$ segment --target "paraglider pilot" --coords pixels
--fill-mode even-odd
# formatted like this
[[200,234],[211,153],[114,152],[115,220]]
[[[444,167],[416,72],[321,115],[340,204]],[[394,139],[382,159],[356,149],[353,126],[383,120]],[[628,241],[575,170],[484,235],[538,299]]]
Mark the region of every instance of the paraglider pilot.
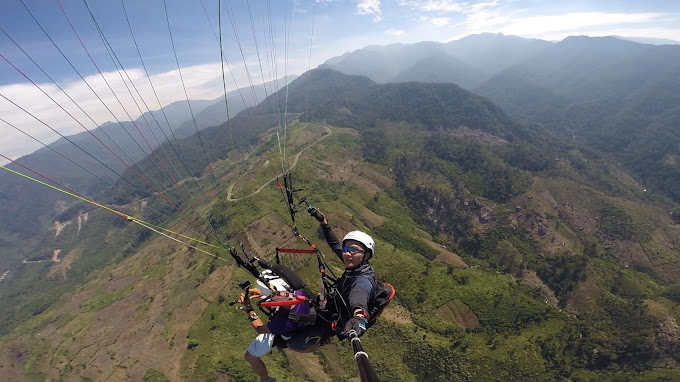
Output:
[[341,315],[336,325],[332,327],[333,332],[341,338],[346,337],[352,329],[360,336],[366,331],[369,318],[369,303],[374,300],[376,290],[378,290],[378,283],[375,277],[373,269],[369,262],[375,252],[375,243],[371,236],[361,231],[350,231],[341,241],[334,232],[323,214],[311,206],[309,212],[320,224],[327,243],[344,264],[346,270],[336,284],[340,297],[344,300],[346,307],[340,311]]

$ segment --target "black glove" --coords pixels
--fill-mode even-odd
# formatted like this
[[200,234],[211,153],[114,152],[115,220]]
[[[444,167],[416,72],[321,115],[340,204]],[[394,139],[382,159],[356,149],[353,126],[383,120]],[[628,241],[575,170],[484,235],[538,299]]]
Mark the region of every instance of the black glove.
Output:
[[366,318],[359,316],[355,316],[347,322],[344,329],[344,334],[349,336],[350,331],[353,330],[357,333],[357,336],[361,336],[366,330],[366,326],[368,322]]
[[325,216],[314,207],[313,206],[309,206],[311,207],[308,207],[308,211],[312,217],[313,217],[322,224],[325,219]]

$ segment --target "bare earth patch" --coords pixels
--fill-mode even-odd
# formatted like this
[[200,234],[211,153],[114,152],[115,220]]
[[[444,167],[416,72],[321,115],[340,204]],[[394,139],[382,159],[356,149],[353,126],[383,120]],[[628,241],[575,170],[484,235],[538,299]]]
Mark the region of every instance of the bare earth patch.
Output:
[[322,131],[313,131],[309,129],[305,128],[301,132],[295,139],[294,142],[290,143],[287,149],[293,151],[298,151],[307,146],[313,143],[326,134]]
[[393,180],[387,176],[381,174],[373,169],[354,160],[350,159],[345,161],[337,163],[325,162],[321,162],[330,167],[325,171],[319,171],[318,177],[325,179],[329,179],[337,182],[342,181],[349,181],[355,184],[371,195],[373,195],[389,187],[393,184]]
[[88,214],[87,212],[83,214],[78,216],[78,232],[79,234],[82,227],[82,225],[86,223],[88,219]]
[[382,190],[391,187],[395,181],[389,176],[384,174],[377,171],[373,168],[368,167],[364,167],[360,175],[370,180],[375,184],[379,186]]
[[674,357],[676,361],[680,361],[680,326],[676,320],[672,317],[668,316],[657,325],[655,329],[656,341],[660,348],[668,354]]
[[[218,267],[209,275],[198,291],[186,290],[196,296],[182,302],[168,299],[175,284],[187,276],[187,264],[195,255],[186,249],[160,238],[112,270],[108,280],[94,280],[73,294],[59,310],[54,312],[54,321],[32,335],[21,340],[28,348],[20,350],[23,359],[35,341],[45,341],[45,350],[37,362],[34,369],[45,374],[47,380],[80,381],[87,377],[93,380],[120,381],[140,380],[148,368],[158,369],[172,381],[182,381],[180,366],[187,347],[189,329],[200,316],[209,302],[225,291],[233,270],[232,266]],[[81,306],[88,298],[97,298],[99,291],[106,287],[106,295],[131,286],[132,290],[129,295],[101,309],[80,313]],[[15,359],[11,349],[1,349],[0,354],[1,375],[22,375],[24,360]],[[162,257],[168,260],[167,272],[158,279],[146,280],[137,276],[148,262],[157,263]],[[22,380],[18,377],[11,380]]]
[[549,220],[545,214],[541,213],[528,213],[520,212],[515,215],[516,221],[527,229],[531,238],[536,244],[542,253],[546,255],[553,255],[568,252],[575,252],[578,250],[573,247],[574,239],[569,237],[565,237],[565,232],[571,232],[563,223],[561,229],[559,229],[556,222]]
[[641,245],[637,242],[633,241],[612,241],[612,247],[619,263],[626,266],[640,266],[649,268],[653,268],[653,265],[650,261]]
[[[290,238],[292,234],[292,230],[288,224],[281,219],[280,215],[275,213],[271,213],[253,222],[246,230],[248,243],[253,251],[260,256],[264,256],[265,259],[272,259],[277,246]],[[290,241],[286,244],[290,245],[295,241]]]
[[226,286],[230,285],[231,279],[236,265],[230,264],[230,265],[218,267],[202,284],[199,291],[201,296],[208,301],[212,302],[216,301],[220,293],[226,292],[225,287]]
[[597,300],[601,293],[600,287],[588,278],[592,275],[588,275],[586,281],[580,282],[570,296],[567,302],[567,311],[571,313],[588,312],[596,311],[599,309],[597,305]]
[[373,228],[382,225],[384,221],[384,217],[379,215],[367,208],[364,208],[360,214],[361,218],[369,227]]
[[373,196],[383,190],[377,185],[371,181],[360,176],[356,176],[351,178],[351,182],[355,184]]
[[676,260],[676,263],[664,264],[656,267],[660,272],[663,278],[672,282],[676,282],[680,281],[680,262]]
[[461,126],[455,129],[449,130],[444,130],[446,134],[454,137],[467,138],[489,144],[494,145],[503,145],[508,143],[507,140],[492,134],[478,130],[473,130],[466,126],[461,125]]
[[467,268],[467,264],[457,255],[449,251],[444,250],[433,260],[435,261],[444,264],[450,265],[457,268]]
[[[81,250],[78,248],[69,253],[65,256],[57,263],[53,265],[48,273],[48,277],[54,277],[58,275],[62,277],[65,281],[67,272],[71,269],[71,265],[74,260],[81,256]],[[58,257],[57,251],[62,252],[59,250],[54,250]]]
[[55,232],[54,237],[58,236],[63,229],[70,224],[71,224],[71,221],[69,221],[62,223],[55,221],[54,223],[54,227],[52,228]]
[[532,187],[529,200],[524,201],[530,206],[528,210],[542,211],[543,214],[550,213],[553,217],[568,221],[571,227],[575,230],[588,235],[596,233],[599,229],[598,217],[595,212],[598,209],[593,204],[595,200],[593,191],[572,182],[561,179],[540,179],[536,178]]
[[381,318],[400,324],[404,324],[413,323],[412,318],[410,313],[407,309],[400,305],[390,306],[383,311]]
[[135,282],[136,278],[133,276],[128,276],[110,281],[109,285],[107,289],[107,292],[113,292],[121,289]]
[[24,366],[30,349],[27,347],[28,335],[24,335],[13,340],[0,349],[0,371],[3,380],[10,381],[20,381],[24,380]]
[[475,313],[460,299],[453,299],[437,309],[437,315],[445,320],[453,323],[463,328],[472,329],[479,327],[479,320]]
[[57,316],[65,315],[69,312],[77,311],[81,304],[86,300],[92,297],[96,293],[96,288],[89,286],[77,292],[69,298],[67,302],[63,304],[60,308],[56,313]]
[[559,206],[560,215],[565,217],[571,224],[574,229],[585,234],[593,234],[599,230],[599,226],[598,217],[590,211],[584,208],[565,201]]
[[535,271],[531,270],[525,270],[521,280],[522,283],[532,288],[536,289],[536,288],[540,289],[544,296],[546,300],[545,301],[553,306],[557,306],[558,301],[554,293],[540,278]]
[[467,268],[467,265],[460,256],[450,251],[441,245],[433,241],[423,238],[424,241],[431,247],[440,252],[434,261],[445,264],[450,265],[457,268]]

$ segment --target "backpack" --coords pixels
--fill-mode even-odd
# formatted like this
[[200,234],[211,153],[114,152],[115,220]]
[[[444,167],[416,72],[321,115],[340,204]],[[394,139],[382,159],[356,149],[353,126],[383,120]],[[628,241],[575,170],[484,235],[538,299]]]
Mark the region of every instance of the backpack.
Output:
[[394,288],[391,284],[387,283],[381,283],[376,281],[377,285],[377,289],[373,299],[369,304],[369,312],[368,310],[369,319],[367,324],[367,328],[370,328],[376,322],[378,318],[389,303],[393,298],[396,292]]

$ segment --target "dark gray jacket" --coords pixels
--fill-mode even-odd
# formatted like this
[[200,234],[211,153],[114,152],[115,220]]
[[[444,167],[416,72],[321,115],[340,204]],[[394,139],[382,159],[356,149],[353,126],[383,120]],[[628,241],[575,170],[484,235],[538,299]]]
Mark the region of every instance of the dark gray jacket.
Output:
[[[338,323],[336,332],[341,332],[346,322],[354,316],[354,311],[360,309],[364,311],[364,315],[368,318],[369,302],[373,300],[377,285],[373,269],[367,262],[353,269],[346,269],[336,284],[342,301],[339,301],[337,305],[341,307],[341,317]],[[342,242],[333,231],[329,224],[322,226],[322,228],[326,241],[336,255],[342,260]]]

